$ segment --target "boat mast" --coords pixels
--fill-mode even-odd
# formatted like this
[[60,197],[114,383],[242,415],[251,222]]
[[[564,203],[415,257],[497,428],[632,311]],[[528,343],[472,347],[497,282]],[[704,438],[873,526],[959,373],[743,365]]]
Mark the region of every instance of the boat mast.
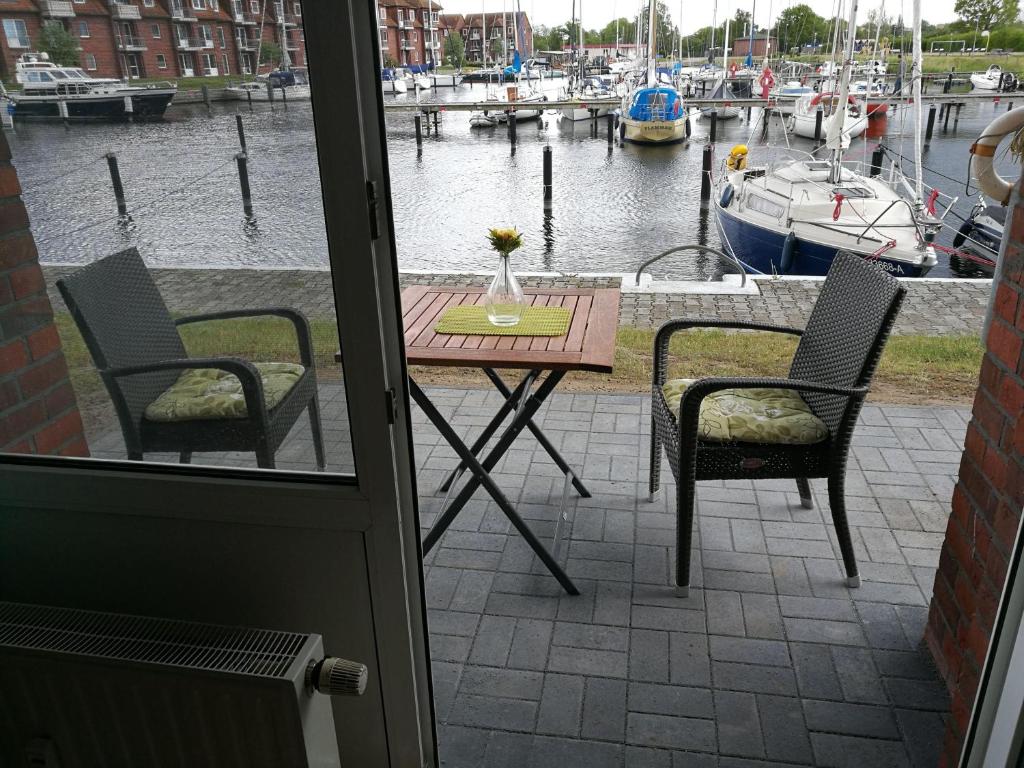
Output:
[[508,66],[508,52],[507,19],[506,0],[503,0],[502,19],[502,38],[503,66]]
[[728,44],[729,42],[729,37],[730,19],[727,17],[725,24],[723,47],[723,80],[727,77],[728,73],[728,61],[727,63],[729,48]]
[[717,0],[715,0],[713,11],[713,17],[709,50],[712,63],[713,61],[713,53],[715,38],[715,34],[717,22],[717,9],[718,5]]
[[585,49],[584,34],[582,23],[582,8],[583,0],[580,0],[580,8],[578,22],[579,54],[578,58],[579,74],[579,88],[582,95],[583,86],[585,79],[585,70],[584,53]]
[[656,0],[650,0],[648,14],[648,63],[647,82],[649,87],[655,87],[657,82],[656,71]]
[[756,12],[756,0],[754,0],[752,6],[748,44],[748,54],[747,59],[752,63],[753,59],[754,39],[754,20]]
[[923,205],[922,151],[922,116],[921,99],[922,85],[921,76],[923,71],[922,62],[921,19],[921,0],[913,0],[913,41],[912,56],[913,60],[911,72],[913,93],[915,129],[914,139],[915,187],[915,205],[920,212]]
[[433,15],[432,6],[433,0],[428,0],[428,22],[425,31],[430,32],[430,39],[428,44],[430,53],[429,57],[430,62],[435,69],[437,64],[433,45],[435,41],[436,30],[433,24]]
[[[842,168],[843,138],[845,118],[847,111],[850,81],[854,54],[857,8],[857,0],[850,0],[850,10],[847,29],[847,37],[839,85],[838,94],[833,97],[836,105],[830,122],[826,141],[826,145],[832,152],[829,181],[834,184],[840,181]],[[914,1],[919,4],[920,0]]]
[[281,51],[281,66],[282,70],[286,71],[290,70],[291,62],[288,52],[288,45],[287,30],[285,22],[284,4],[285,0],[277,0],[275,7],[275,11],[280,10],[279,19],[281,42],[282,40]]
[[481,2],[482,14],[482,35],[483,39],[482,44],[482,65],[486,67],[488,47],[485,5],[483,1]]

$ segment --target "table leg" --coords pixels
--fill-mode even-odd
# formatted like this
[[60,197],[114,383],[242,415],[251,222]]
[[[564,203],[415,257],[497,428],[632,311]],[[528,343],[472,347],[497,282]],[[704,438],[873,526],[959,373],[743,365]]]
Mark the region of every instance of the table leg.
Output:
[[553,372],[543,383],[537,393],[526,402],[519,418],[515,419],[483,464],[477,459],[424,393],[415,381],[410,378],[410,392],[416,403],[458,454],[473,476],[448,508],[444,510],[423,540],[423,550],[426,554],[433,546],[479,487],[483,486],[545,565],[569,594],[578,595],[578,591],[572,581],[521,517],[489,475],[498,458],[504,453],[524,427],[524,419],[529,419],[564,374]]
[[[527,427],[538,441],[542,445],[561,471],[566,475],[571,477],[572,483],[581,497],[590,498],[591,494],[582,482],[546,436],[531,418],[527,422]],[[498,390],[507,397],[511,397],[508,387],[494,369],[485,368],[484,371]]]
[[[540,374],[539,370],[532,370],[525,375],[514,391],[509,392],[506,386],[503,394],[506,399],[494,417],[484,429],[480,436],[476,439],[470,449],[474,455],[478,455],[498,429],[505,418],[510,412],[519,410],[518,406],[524,401],[524,392],[528,392]],[[458,466],[452,471],[438,488],[437,492],[448,492],[453,484],[462,474],[467,466],[461,462]]]

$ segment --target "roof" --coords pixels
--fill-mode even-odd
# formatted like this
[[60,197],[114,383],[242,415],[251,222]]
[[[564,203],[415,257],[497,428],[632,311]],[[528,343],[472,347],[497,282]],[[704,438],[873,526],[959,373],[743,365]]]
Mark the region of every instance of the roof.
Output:
[[441,11],[443,8],[441,4],[435,0],[378,0],[379,7],[386,8],[390,8],[395,7],[400,8],[425,9],[431,9],[435,11]]

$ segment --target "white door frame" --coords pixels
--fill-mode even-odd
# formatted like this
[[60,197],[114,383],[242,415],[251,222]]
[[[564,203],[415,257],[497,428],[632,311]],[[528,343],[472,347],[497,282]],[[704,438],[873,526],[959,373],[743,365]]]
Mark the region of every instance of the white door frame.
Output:
[[[425,766],[437,763],[409,411],[394,242],[377,59],[376,24],[372,0],[344,0],[334,3],[311,3],[305,10],[307,56],[321,76],[312,78],[313,109],[339,335],[346,362],[345,380],[357,477],[353,479],[193,467],[0,455],[0,540],[8,542],[0,557],[0,600],[14,591],[20,597],[68,595],[87,606],[144,605],[148,594],[163,595],[165,609],[202,618],[218,611],[232,588],[245,605],[230,604],[224,614],[241,621],[249,614],[294,617],[298,606],[310,606],[309,624],[291,629],[317,632],[316,621],[335,628],[369,617],[373,646],[367,651],[378,673],[376,694],[386,728],[380,744],[362,743],[355,765]],[[246,592],[247,576],[230,564],[234,541],[247,548],[242,565],[259,567],[261,552],[298,585],[302,575],[307,594],[295,594],[295,602],[279,609]],[[364,556],[370,603],[354,613],[339,598],[349,587],[337,581],[340,565],[330,562],[331,542],[348,547],[339,557]],[[17,552],[22,540],[43,551],[49,530],[65,552],[77,554],[93,571],[74,574],[76,584],[48,573],[71,567],[63,563],[38,563]],[[357,744],[370,738],[358,731],[359,698],[334,705],[340,741]],[[211,594],[177,594],[169,570],[184,584],[192,572],[223,573],[224,582],[210,578]],[[122,541],[148,546],[154,562],[134,563],[124,577],[115,554]],[[90,562],[91,552],[67,541],[62,522],[78,533],[100,531],[91,544],[109,551],[106,562]],[[247,577],[269,587],[268,601],[282,601],[272,574],[252,572]],[[152,584],[141,583],[138,568],[152,567]],[[377,191],[373,223],[367,189]]]

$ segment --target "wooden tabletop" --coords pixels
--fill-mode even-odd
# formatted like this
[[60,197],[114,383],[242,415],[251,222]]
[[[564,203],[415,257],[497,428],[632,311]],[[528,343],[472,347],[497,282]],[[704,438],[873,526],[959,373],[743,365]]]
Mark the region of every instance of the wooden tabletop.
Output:
[[569,331],[564,336],[498,336],[437,334],[433,330],[443,312],[451,306],[482,304],[486,290],[481,288],[458,288],[411,286],[402,291],[404,337],[408,362],[417,365],[555,370],[581,370],[610,373],[613,367],[620,298],[619,289],[526,290],[525,295],[533,306],[563,307],[571,311]]

